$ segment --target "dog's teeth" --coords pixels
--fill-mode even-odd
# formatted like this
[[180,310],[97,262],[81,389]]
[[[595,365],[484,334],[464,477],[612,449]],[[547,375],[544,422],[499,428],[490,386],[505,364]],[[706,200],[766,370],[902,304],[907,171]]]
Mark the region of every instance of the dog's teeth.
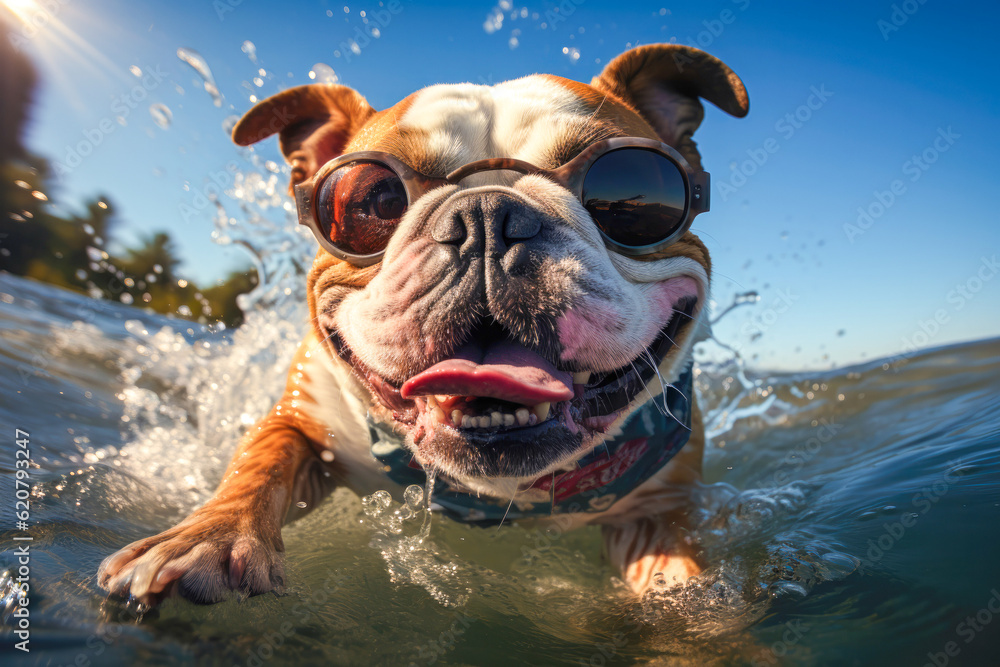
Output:
[[523,426],[528,424],[530,414],[527,408],[522,407],[517,409],[515,413],[516,420],[519,425]]
[[464,428],[470,428],[473,426],[473,422],[474,418],[469,415],[463,415],[461,419],[461,426]]
[[450,397],[449,395],[434,395],[434,397],[437,401],[439,403],[443,403],[447,401]]
[[550,402],[544,402],[536,405],[532,408],[532,414],[538,418],[538,422],[544,422],[548,417],[551,404]]
[[503,423],[503,415],[499,412],[495,411],[490,414],[490,426],[495,427],[501,426]]
[[573,373],[572,380],[574,385],[578,384],[581,385],[585,385],[590,379],[592,373],[588,371],[583,372]]
[[456,409],[452,411],[451,416],[453,424],[457,426],[462,425],[464,415],[461,411]]
[[511,427],[518,421],[514,414],[508,413],[504,413],[502,416],[503,422],[504,427]]
[[445,412],[439,407],[434,407],[431,413],[434,420],[438,423],[445,423],[446,419]]
[[427,404],[428,408],[432,410],[436,407],[437,407],[437,401],[436,401],[434,396],[427,396],[426,399]]

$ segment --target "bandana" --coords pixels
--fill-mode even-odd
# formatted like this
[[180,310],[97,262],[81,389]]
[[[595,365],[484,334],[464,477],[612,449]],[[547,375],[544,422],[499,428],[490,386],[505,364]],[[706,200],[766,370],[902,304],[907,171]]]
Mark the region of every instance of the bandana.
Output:
[[[526,490],[518,491],[513,501],[477,496],[440,474],[436,479],[431,506],[460,521],[490,526],[504,521],[545,516],[562,513],[594,513],[607,510],[616,501],[631,492],[664,466],[688,441],[691,431],[690,399],[693,386],[693,374],[689,367],[665,393],[646,403],[630,415],[622,424],[618,435],[600,444],[578,461],[574,470],[562,471],[539,478]],[[426,484],[426,473],[403,443],[402,438],[369,420],[372,453],[381,464],[388,477],[402,486]]]

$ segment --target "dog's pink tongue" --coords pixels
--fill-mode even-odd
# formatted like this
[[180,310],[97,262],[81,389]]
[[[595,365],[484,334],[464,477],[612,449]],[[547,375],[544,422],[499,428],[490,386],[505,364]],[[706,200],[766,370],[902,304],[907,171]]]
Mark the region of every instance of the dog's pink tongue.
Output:
[[574,396],[570,372],[560,371],[538,354],[513,342],[504,341],[491,344],[485,350],[476,343],[467,344],[457,351],[454,357],[438,363],[406,381],[399,392],[403,398],[436,394],[490,397],[526,405],[567,400]]

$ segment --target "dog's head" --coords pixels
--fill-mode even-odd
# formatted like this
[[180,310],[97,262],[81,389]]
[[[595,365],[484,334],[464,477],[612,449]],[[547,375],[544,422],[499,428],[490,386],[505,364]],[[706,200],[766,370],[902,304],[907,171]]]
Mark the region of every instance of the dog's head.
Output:
[[[698,50],[674,44],[637,47],[615,59],[590,85],[541,74],[495,85],[437,85],[419,91],[378,113],[357,92],[339,85],[312,85],[289,89],[253,107],[233,130],[236,143],[246,146],[277,132],[281,149],[292,168],[292,185],[307,183],[333,158],[362,151],[380,151],[433,182],[408,201],[403,185],[372,186],[365,214],[351,223],[366,226],[352,241],[358,256],[385,248],[380,259],[351,262],[320,249],[309,278],[310,311],[318,334],[338,363],[349,363],[372,399],[372,415],[402,434],[417,460],[480,492],[493,493],[562,468],[600,444],[634,410],[657,395],[686,366],[708,295],[710,266],[707,249],[690,230],[654,252],[633,256],[612,248],[577,192],[547,175],[599,141],[617,137],[637,137],[669,144],[697,171],[702,165],[692,135],[703,119],[702,97],[737,117],[748,113],[747,95],[739,78],[722,62]],[[511,158],[508,168],[466,169],[459,178],[444,179],[459,168],[489,158]],[[377,166],[339,178],[379,181]]]

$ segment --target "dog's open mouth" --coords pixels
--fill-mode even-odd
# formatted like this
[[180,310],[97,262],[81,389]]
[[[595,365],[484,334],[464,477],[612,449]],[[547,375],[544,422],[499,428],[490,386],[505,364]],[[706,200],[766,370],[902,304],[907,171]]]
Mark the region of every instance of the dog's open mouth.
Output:
[[501,469],[510,473],[511,461],[519,475],[536,472],[575,449],[587,435],[605,432],[641,392],[647,392],[652,385],[659,389],[658,366],[674,347],[681,333],[693,320],[698,298],[688,295],[677,300],[672,317],[653,342],[630,364],[609,372],[571,372],[560,369],[537,352],[513,341],[510,333],[498,325],[482,322],[450,358],[440,361],[397,386],[369,369],[336,335],[330,337],[339,355],[350,363],[375,397],[392,412],[395,421],[413,428],[413,439],[418,448],[430,432],[441,432],[448,444],[436,443],[429,454],[458,461],[463,457],[452,451],[459,442],[462,450],[474,449],[475,470],[498,475],[489,464],[505,458],[509,463]]

